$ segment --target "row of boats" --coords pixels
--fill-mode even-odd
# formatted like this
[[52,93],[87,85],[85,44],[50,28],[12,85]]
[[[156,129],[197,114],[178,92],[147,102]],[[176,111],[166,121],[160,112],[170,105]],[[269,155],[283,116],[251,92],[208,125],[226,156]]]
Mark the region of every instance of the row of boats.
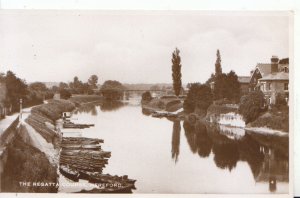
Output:
[[102,139],[89,138],[77,137],[63,137],[61,142],[60,163],[60,173],[72,181],[77,182],[81,179],[87,180],[88,182],[96,184],[101,186],[88,191],[84,190],[79,192],[94,193],[131,193],[133,189],[135,189],[135,180],[129,179],[127,175],[123,176],[113,176],[109,174],[102,174],[103,168],[108,164],[108,160],[111,156],[111,152],[103,151],[100,144],[104,142]]

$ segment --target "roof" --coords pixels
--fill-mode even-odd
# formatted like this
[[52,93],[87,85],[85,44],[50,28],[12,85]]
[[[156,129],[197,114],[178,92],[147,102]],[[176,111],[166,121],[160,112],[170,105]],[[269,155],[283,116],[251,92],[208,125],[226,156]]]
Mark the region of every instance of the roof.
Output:
[[271,73],[265,76],[264,76],[258,80],[261,81],[276,80],[289,80],[289,73],[285,72],[278,72],[276,73]]
[[249,76],[238,76],[238,81],[241,83],[250,83],[250,81],[251,77]]
[[256,67],[260,72],[263,78],[266,74],[267,75],[271,73],[271,64],[269,63],[258,63]]

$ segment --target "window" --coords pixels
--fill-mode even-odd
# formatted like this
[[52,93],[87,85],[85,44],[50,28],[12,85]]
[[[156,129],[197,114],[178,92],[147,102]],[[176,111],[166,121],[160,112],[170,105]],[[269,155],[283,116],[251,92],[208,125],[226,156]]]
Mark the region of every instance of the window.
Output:
[[285,73],[289,72],[288,67],[284,67],[284,72],[287,72]]
[[284,90],[288,90],[288,83],[284,83]]

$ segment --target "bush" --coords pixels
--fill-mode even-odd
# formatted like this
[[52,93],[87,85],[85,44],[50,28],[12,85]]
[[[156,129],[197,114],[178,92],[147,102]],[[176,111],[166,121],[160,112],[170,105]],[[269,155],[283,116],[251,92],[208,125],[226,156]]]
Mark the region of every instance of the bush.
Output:
[[183,105],[184,109],[184,111],[188,113],[194,113],[197,108],[205,113],[207,110],[207,109],[212,103],[213,98],[210,87],[209,87],[206,85],[202,85],[195,83],[197,84],[192,84],[190,89],[185,100]]
[[287,106],[287,103],[285,98],[287,97],[283,94],[278,93],[276,97],[276,101],[275,106],[280,108],[282,106]]
[[265,106],[264,95],[261,91],[253,91],[255,92],[251,92],[241,98],[240,106],[239,107],[238,112],[242,115],[244,120],[246,124],[253,121],[258,118],[261,113],[265,110]]
[[147,91],[143,93],[142,96],[142,101],[144,102],[148,102],[152,100],[153,99],[150,92],[148,91]]
[[60,92],[60,97],[63,99],[68,99],[73,95],[70,93],[71,92],[65,89],[61,89]]

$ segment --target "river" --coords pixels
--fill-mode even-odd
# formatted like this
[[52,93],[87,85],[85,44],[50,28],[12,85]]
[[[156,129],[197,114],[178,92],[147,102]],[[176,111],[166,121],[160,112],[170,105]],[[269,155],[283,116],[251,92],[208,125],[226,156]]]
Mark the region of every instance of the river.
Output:
[[[289,167],[288,156],[288,138],[267,137],[249,133],[240,128],[231,128],[224,126],[216,126],[203,123],[192,124],[181,121],[171,121],[165,118],[159,119],[143,114],[138,97],[126,103],[108,104],[91,104],[83,106],[73,113],[72,120],[79,123],[92,123],[96,126],[75,132],[65,130],[64,136],[79,136],[104,139],[103,149],[112,153],[107,166],[102,172],[114,175],[127,175],[131,178],[137,180],[135,193],[287,193],[289,189],[288,180]],[[81,190],[72,188],[60,187],[59,192],[72,192]],[[73,183],[60,174],[59,183]]]

